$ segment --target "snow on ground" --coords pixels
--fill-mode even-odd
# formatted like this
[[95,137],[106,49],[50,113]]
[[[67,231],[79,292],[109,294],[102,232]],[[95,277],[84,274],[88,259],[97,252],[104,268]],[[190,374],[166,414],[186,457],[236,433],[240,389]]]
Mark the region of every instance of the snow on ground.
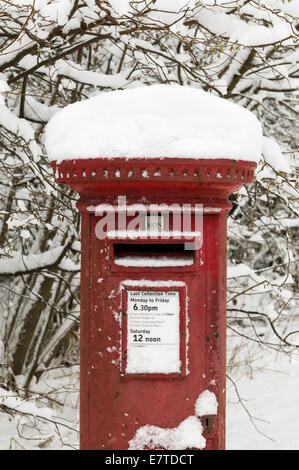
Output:
[[252,416],[254,425],[238,400],[233,384],[228,381],[227,386],[227,449],[234,450],[299,450],[299,444],[299,358],[290,361],[287,356],[280,354],[276,357],[275,353],[261,352],[264,368],[254,373],[252,378],[245,376],[239,378],[237,383],[239,395],[242,399],[244,405]]
[[[243,401],[244,405],[253,418],[254,425],[244,409],[239,403],[232,383],[228,380],[227,387],[227,449],[256,450],[254,449],[299,450],[299,408],[298,404],[299,390],[299,359],[290,362],[286,355],[272,353],[262,350],[258,360],[254,362],[256,370],[252,372],[252,378],[244,366],[238,368],[237,377],[231,375],[238,385],[238,392]],[[72,449],[78,447],[78,434],[75,430],[78,426],[78,367],[72,367],[47,373],[35,387],[36,391],[46,390],[51,398],[57,401],[62,405],[55,404],[39,397],[38,403],[31,406],[30,411],[38,415],[37,407],[41,407],[44,414],[46,405],[52,410],[49,415],[53,421],[60,423],[57,428],[52,422],[39,420],[22,416],[17,414],[13,417],[6,413],[0,412],[0,450],[11,449]],[[37,421],[39,430],[34,426]]]
[[[43,450],[48,449],[69,450],[78,448],[78,441],[79,381],[79,369],[77,365],[69,368],[62,367],[45,372],[37,383],[31,385],[31,390],[34,394],[29,401],[13,392],[0,388],[0,450]],[[1,411],[2,406],[6,412]]]
[[84,101],[71,104],[55,114],[49,122],[46,129],[45,144],[50,160],[105,157],[125,157],[129,158],[148,157],[215,158],[228,158],[258,162],[261,156],[263,139],[261,124],[254,114],[238,105],[197,88],[177,85],[153,85],[103,93]]

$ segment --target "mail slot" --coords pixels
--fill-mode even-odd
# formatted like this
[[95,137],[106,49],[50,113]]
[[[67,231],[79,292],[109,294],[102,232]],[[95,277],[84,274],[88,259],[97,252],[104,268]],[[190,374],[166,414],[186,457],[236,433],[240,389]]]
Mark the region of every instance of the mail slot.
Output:
[[194,267],[197,258],[195,250],[189,247],[187,251],[184,243],[160,243],[154,242],[146,243],[140,242],[142,243],[113,243],[113,258],[115,266],[120,266],[128,268],[154,268],[158,269],[169,268],[187,268]]
[[[98,158],[70,160],[52,163],[58,183],[64,182],[81,195],[77,205],[82,214],[81,323],[81,419],[81,449],[120,450],[135,449],[224,449],[225,397],[225,379],[226,253],[226,216],[231,206],[227,197],[245,183],[252,181],[255,163],[228,160],[172,159],[113,159]],[[184,211],[188,213],[187,226],[175,227],[175,221]],[[212,397],[213,406],[206,408],[200,405],[203,397]],[[195,224],[197,215],[202,218],[200,229]],[[137,212],[141,213],[139,226],[134,218]]]

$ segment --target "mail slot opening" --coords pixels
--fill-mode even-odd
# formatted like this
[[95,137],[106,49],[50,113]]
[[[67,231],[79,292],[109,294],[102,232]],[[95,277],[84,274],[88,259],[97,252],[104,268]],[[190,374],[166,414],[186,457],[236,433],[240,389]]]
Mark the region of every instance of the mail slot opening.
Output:
[[185,250],[185,243],[150,243],[146,244],[142,243],[135,244],[131,243],[114,243],[114,261],[116,265],[127,267],[164,267],[187,266],[194,264],[195,255],[195,251],[192,249]]

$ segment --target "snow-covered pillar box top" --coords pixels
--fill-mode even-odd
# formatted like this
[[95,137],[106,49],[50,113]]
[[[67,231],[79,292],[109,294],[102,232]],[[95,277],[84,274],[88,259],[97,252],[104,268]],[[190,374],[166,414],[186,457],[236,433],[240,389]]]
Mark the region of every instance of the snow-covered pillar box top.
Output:
[[81,325],[81,449],[220,449],[225,447],[226,240],[226,218],[230,205],[227,197],[246,183],[251,183],[262,146],[261,125],[252,113],[232,103],[195,88],[165,85],[158,85],[100,94],[86,101],[69,105],[53,117],[47,126],[45,142],[57,182],[66,184],[81,195],[77,206],[82,212]]

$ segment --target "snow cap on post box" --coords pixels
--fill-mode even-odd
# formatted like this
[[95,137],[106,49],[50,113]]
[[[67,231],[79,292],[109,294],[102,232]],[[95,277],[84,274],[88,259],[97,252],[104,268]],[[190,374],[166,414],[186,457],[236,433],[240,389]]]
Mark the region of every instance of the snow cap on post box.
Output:
[[176,85],[154,85],[103,93],[85,101],[72,104],[55,114],[47,125],[45,143],[49,159],[58,163],[64,160],[102,158],[184,158],[207,159],[228,159],[258,162],[261,156],[263,139],[261,124],[254,114],[240,106],[199,89]]

